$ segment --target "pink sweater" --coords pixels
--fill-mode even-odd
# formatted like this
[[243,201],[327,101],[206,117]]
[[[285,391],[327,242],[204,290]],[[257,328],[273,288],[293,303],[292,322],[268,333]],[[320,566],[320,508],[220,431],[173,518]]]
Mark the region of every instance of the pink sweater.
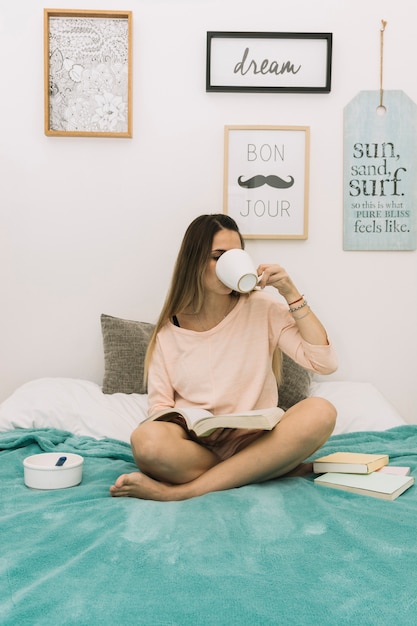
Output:
[[271,367],[273,353],[276,346],[301,365],[320,374],[329,374],[337,368],[337,360],[332,346],[315,346],[304,341],[287,307],[276,299],[272,293],[264,291],[256,291],[241,297],[232,312],[214,328],[205,332],[196,332],[178,327],[168,322],[159,332],[149,370],[148,388],[149,400],[149,416],[165,408],[195,406],[207,409],[215,414],[227,413],[276,406],[278,399],[277,383]]

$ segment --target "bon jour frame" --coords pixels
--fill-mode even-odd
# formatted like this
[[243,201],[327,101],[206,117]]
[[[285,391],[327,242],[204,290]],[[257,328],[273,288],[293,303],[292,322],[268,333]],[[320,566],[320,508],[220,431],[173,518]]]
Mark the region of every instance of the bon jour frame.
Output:
[[132,137],[132,73],[131,69],[132,55],[132,13],[128,11],[101,11],[44,9],[44,35],[45,135],[53,136]]
[[225,126],[224,188],[224,212],[235,218],[245,239],[307,239],[308,233],[309,156],[310,128],[305,126]]
[[206,84],[206,91],[231,92],[286,92],[327,93],[331,91],[332,33],[221,32],[209,31],[207,35]]

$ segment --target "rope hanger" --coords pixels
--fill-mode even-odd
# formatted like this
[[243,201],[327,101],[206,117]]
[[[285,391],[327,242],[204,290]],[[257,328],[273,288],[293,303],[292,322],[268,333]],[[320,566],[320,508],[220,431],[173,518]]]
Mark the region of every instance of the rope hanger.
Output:
[[378,113],[382,114],[385,112],[385,108],[383,104],[383,68],[384,38],[384,34],[385,28],[387,24],[387,21],[381,19],[382,27],[380,30],[380,101],[378,109]]

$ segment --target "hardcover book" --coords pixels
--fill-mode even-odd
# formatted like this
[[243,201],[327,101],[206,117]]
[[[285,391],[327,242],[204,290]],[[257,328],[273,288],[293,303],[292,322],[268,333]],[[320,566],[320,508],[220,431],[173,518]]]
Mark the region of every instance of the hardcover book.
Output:
[[383,473],[377,471],[370,474],[357,474],[327,473],[314,479],[315,484],[322,486],[338,489],[387,500],[394,500],[405,491],[414,484],[414,477]]
[[388,455],[382,454],[374,454],[347,452],[339,452],[315,459],[313,463],[313,472],[318,473],[332,472],[351,473],[368,474],[379,469],[388,464],[389,460]]
[[410,474],[410,472],[411,468],[407,466],[402,466],[386,465],[388,466],[384,466],[378,470],[377,469],[378,472],[392,474],[401,475],[405,476]]

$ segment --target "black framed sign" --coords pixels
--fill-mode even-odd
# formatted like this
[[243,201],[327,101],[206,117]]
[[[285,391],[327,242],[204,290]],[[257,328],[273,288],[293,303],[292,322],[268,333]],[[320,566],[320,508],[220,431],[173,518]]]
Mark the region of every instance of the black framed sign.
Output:
[[215,32],[210,30],[207,34],[206,78],[206,91],[229,92],[282,92],[329,93],[331,86],[332,33]]

